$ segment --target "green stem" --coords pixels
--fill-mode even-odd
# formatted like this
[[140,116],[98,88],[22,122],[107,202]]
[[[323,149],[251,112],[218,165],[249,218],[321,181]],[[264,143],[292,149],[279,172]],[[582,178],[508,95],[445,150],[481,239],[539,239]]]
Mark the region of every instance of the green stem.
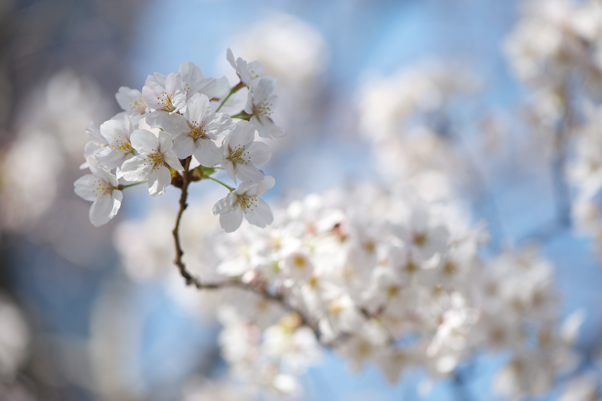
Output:
[[144,180],[146,181],[143,181],[135,183],[123,185],[124,184],[119,184],[117,187],[118,190],[121,190],[126,188],[131,187],[145,183],[149,182],[147,181],[149,180]]
[[251,115],[247,113],[243,110],[238,114],[231,116],[231,118],[236,119],[240,119],[244,120],[249,121],[252,116],[253,115]]
[[221,103],[216,110],[216,112],[220,112],[218,111],[223,107],[225,103],[231,96],[232,95],[245,86],[242,82],[238,82],[240,83],[238,84],[231,89],[229,93],[226,97]]
[[207,177],[210,179],[216,182],[225,187],[230,191],[232,191],[235,189],[222,182],[221,181],[216,179],[212,177]]

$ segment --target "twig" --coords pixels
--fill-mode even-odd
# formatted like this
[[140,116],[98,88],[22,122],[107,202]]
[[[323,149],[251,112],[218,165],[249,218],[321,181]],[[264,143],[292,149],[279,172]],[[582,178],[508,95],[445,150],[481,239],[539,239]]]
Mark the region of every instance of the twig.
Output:
[[230,287],[238,288],[256,293],[266,299],[279,303],[287,310],[295,313],[299,315],[302,324],[312,329],[317,339],[320,340],[320,334],[318,329],[302,312],[290,305],[282,295],[278,294],[273,294],[265,289],[246,284],[238,280],[228,280],[217,283],[203,282],[191,274],[187,269],[182,259],[184,252],[182,248],[179,233],[181,218],[187,206],[188,187],[191,181],[189,167],[190,169],[191,156],[184,161],[184,170],[181,175],[182,179],[181,188],[181,195],[179,201],[179,209],[174,228],[172,232],[174,241],[176,256],[174,262],[185,281],[186,285],[191,285],[200,290],[207,290],[220,289]]

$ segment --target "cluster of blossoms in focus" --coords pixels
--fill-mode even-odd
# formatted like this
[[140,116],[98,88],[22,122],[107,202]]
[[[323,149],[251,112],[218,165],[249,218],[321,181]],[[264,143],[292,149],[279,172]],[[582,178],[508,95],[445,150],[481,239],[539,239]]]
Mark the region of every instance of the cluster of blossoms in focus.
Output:
[[[158,73],[148,76],[142,91],[122,86],[115,96],[123,111],[99,126],[89,124],[87,131],[91,138],[85,148],[83,168],[90,168],[90,173],[75,181],[75,193],[93,203],[90,210],[90,220],[96,227],[105,224],[117,214],[121,205],[124,188],[147,182],[150,196],[162,195],[170,184],[182,187],[183,174],[192,181],[211,179],[228,188],[230,193],[214,205],[214,213],[220,215],[220,224],[229,233],[240,227],[244,215],[249,223],[262,227],[272,222],[273,217],[269,206],[259,197],[274,186],[274,179],[257,168],[268,162],[272,154],[267,143],[256,140],[256,130],[262,138],[282,137],[285,133],[270,117],[277,101],[275,79],[264,75],[265,68],[257,61],[249,63],[240,58],[236,59],[228,49],[227,58],[241,81],[231,88],[226,78],[205,78],[199,67],[191,62],[182,62],[178,72],[165,76]],[[221,111],[222,107],[228,107],[228,99],[244,87],[248,92],[244,109],[233,116]],[[222,168],[238,187],[234,188],[210,176]]]

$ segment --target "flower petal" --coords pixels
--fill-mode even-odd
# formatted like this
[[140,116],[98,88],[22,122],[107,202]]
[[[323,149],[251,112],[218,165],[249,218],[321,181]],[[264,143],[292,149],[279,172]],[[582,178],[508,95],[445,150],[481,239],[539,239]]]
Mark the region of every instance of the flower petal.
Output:
[[227,213],[221,213],[219,219],[221,227],[225,230],[225,232],[229,233],[233,232],[240,227],[243,217],[243,213],[241,207],[236,207],[231,211]]
[[244,216],[249,223],[262,228],[273,222],[273,215],[270,206],[266,202],[259,198],[256,201],[256,202],[252,208],[247,210]]
[[199,139],[196,143],[196,149],[194,155],[197,160],[202,165],[206,167],[212,167],[216,165],[221,162],[222,158],[221,153],[217,146],[213,141],[204,139]]
[[147,130],[140,129],[133,132],[131,136],[131,141],[133,148],[141,154],[144,155],[152,154],[158,152],[159,144],[159,140],[155,134]]
[[113,200],[110,194],[108,193],[103,196],[95,201],[92,205],[89,212],[89,217],[92,224],[97,227],[106,224],[111,218],[111,213],[113,209]]
[[164,194],[166,188],[171,182],[171,175],[167,167],[162,166],[160,167],[152,169],[149,175],[148,182],[149,194],[154,197],[155,196]]

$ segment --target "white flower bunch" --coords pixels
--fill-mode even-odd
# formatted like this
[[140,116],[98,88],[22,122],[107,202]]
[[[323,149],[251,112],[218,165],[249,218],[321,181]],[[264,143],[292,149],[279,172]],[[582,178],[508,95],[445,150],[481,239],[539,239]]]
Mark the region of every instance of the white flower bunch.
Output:
[[[277,102],[275,78],[264,76],[265,69],[257,60],[249,63],[239,58],[235,61],[232,52],[228,49],[227,58],[241,80],[231,88],[226,78],[217,79],[205,77],[198,66],[191,62],[182,62],[178,72],[166,76],[156,73],[148,76],[142,91],[125,87],[119,88],[116,98],[123,111],[97,127],[91,124],[86,129],[91,138],[83,151],[86,161],[81,168],[90,168],[90,173],[75,181],[75,193],[92,203],[89,220],[96,226],[104,225],[118,213],[123,196],[122,189],[147,182],[150,196],[162,195],[170,184],[182,188],[181,211],[185,206],[188,186],[191,182],[208,179],[225,186],[230,192],[225,198],[217,202],[213,208],[214,214],[219,214],[222,228],[229,233],[239,228],[244,217],[250,224],[264,227],[273,221],[271,208],[259,197],[274,186],[275,180],[257,168],[270,160],[271,152],[267,143],[255,141],[255,131],[263,138],[281,137],[285,132],[273,122],[271,115]],[[233,115],[220,112],[230,96],[244,88],[248,90],[246,105],[240,113]],[[219,169],[223,169],[234,182],[241,181],[236,189],[211,176]]]
[[[275,208],[275,222],[265,230],[247,225],[233,235],[221,234],[208,226],[190,235],[189,242],[206,244],[200,257],[192,253],[191,260],[203,266],[202,276],[221,284],[220,300],[212,303],[224,328],[220,338],[222,353],[234,377],[253,388],[279,395],[297,395],[302,390],[297,377],[319,361],[322,347],[330,347],[346,359],[355,370],[369,364],[376,364],[391,383],[397,382],[408,368],[420,366],[436,378],[450,376],[459,365],[476,352],[509,354],[510,361],[499,373],[496,382],[500,389],[513,394],[539,394],[550,386],[557,374],[574,359],[570,347],[575,335],[563,335],[568,330],[559,330],[557,297],[551,265],[533,249],[505,251],[490,261],[479,256],[488,234],[479,226],[471,227],[453,204],[431,203],[416,199],[413,187],[385,189],[364,185],[350,190],[335,190],[322,195],[311,195]],[[128,269],[141,270],[139,254],[149,254],[158,247],[150,242],[144,249],[120,248]],[[519,368],[528,362],[538,382],[522,381]],[[173,256],[173,248],[165,248],[164,265]],[[153,212],[148,218],[157,222]],[[144,232],[145,221],[138,231]]]

